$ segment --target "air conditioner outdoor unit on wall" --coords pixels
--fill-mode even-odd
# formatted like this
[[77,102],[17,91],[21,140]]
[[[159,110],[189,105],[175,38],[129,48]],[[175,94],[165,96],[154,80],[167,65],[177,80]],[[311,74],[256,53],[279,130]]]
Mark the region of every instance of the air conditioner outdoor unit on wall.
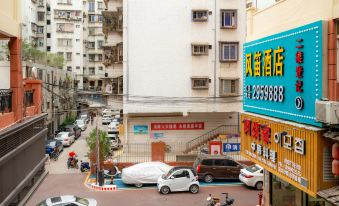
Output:
[[335,124],[339,124],[339,102],[329,101],[317,101],[316,104],[316,120],[323,123],[328,124],[334,125]]

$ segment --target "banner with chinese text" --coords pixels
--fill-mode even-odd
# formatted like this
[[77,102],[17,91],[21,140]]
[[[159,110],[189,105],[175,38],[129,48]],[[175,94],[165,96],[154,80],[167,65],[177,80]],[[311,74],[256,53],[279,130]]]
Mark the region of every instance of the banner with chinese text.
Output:
[[191,122],[189,123],[151,123],[151,130],[204,130],[204,122]]

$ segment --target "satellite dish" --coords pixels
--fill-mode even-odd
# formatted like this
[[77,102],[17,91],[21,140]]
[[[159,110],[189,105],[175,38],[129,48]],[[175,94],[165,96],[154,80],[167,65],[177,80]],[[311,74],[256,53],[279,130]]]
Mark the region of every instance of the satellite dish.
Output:
[[38,78],[37,77],[37,68],[36,67],[32,67],[31,77],[34,79]]

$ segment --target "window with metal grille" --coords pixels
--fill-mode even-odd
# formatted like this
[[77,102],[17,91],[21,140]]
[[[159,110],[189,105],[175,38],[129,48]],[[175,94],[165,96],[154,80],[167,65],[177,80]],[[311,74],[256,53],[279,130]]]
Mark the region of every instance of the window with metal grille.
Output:
[[206,10],[193,10],[192,13],[192,21],[197,22],[203,22],[208,21],[208,11]]
[[192,89],[208,89],[209,80],[208,77],[193,77],[191,78],[192,84]]
[[192,44],[192,55],[208,55],[208,49],[209,45],[205,44]]

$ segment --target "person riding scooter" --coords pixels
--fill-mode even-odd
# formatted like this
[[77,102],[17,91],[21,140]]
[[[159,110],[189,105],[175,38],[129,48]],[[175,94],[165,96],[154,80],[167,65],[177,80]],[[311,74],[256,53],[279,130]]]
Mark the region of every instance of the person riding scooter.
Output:
[[78,168],[78,164],[77,163],[78,161],[76,157],[77,157],[76,153],[73,151],[69,153],[69,157],[67,161],[67,166],[69,170],[70,167],[74,168]]

